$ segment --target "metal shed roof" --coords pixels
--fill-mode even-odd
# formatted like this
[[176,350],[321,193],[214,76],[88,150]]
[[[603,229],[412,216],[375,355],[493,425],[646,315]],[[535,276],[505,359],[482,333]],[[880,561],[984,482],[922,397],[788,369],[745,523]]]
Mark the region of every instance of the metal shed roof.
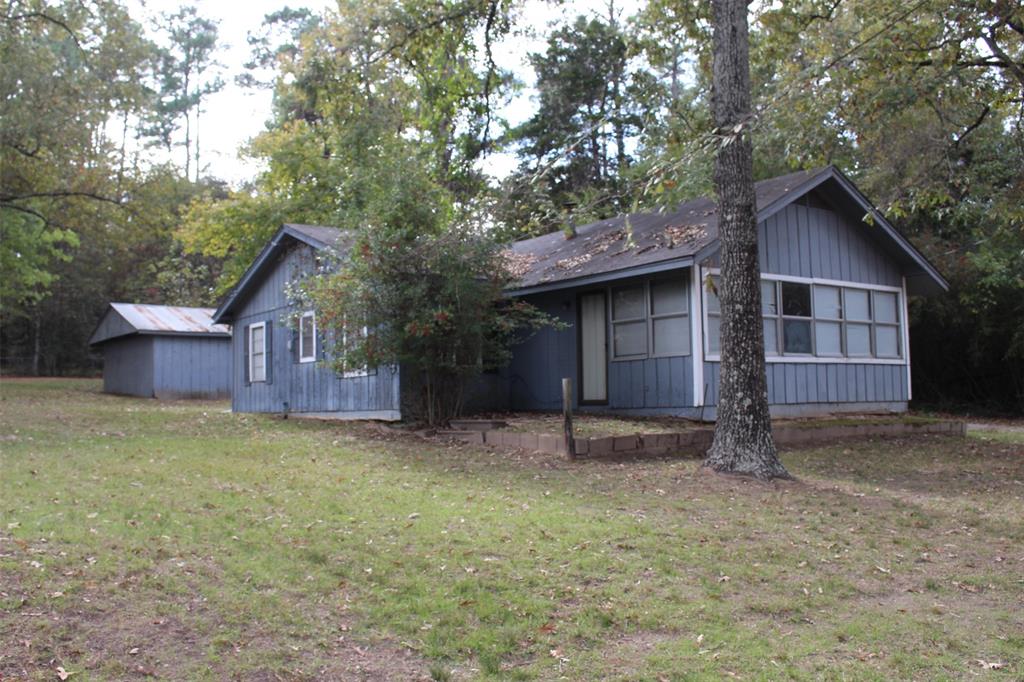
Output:
[[230,326],[213,323],[212,317],[215,309],[205,308],[126,303],[111,303],[109,308],[101,320],[89,341],[91,346],[115,338],[132,334],[167,335],[230,336]]

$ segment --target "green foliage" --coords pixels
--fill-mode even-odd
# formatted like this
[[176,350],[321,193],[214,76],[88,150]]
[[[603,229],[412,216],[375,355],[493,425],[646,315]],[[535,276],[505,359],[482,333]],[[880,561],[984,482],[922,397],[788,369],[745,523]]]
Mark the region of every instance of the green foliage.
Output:
[[161,52],[123,5],[116,1],[60,2],[21,0],[8,4],[0,20],[0,146],[0,329],[5,369],[50,373],[90,371],[93,363],[86,342],[106,304],[112,300],[191,303],[211,301],[212,283],[220,268],[213,259],[178,259],[181,246],[172,238],[182,210],[200,190],[224,194],[216,182],[192,183],[173,167],[148,164],[141,156],[150,137],[143,123],[162,107],[153,89]]
[[172,136],[179,128],[184,127],[184,174],[189,177],[193,158],[195,165],[195,179],[198,183],[202,169],[198,134],[193,135],[191,125],[194,118],[197,128],[204,98],[221,90],[225,84],[218,75],[209,76],[207,72],[214,72],[219,66],[214,57],[218,44],[218,28],[216,23],[199,15],[194,6],[184,6],[173,12],[165,12],[161,18],[160,27],[167,37],[171,46],[157,50],[157,72],[158,87],[153,107],[148,113],[148,133],[169,150],[174,146]]
[[[508,3],[497,0],[459,0],[440,3],[411,2],[397,5],[344,1],[336,13],[315,19],[304,13],[269,15],[267,35],[254,37],[253,67],[276,64],[275,121],[246,150],[265,167],[251,188],[230,195],[227,201],[205,200],[194,205],[179,235],[190,251],[227,258],[221,290],[231,286],[272,232],[285,222],[325,224],[360,230],[372,224],[400,221],[416,226],[441,221],[452,201],[469,205],[485,187],[474,165],[491,140],[490,104],[506,80],[486,57],[490,42],[509,30]],[[425,190],[423,196],[405,188]]]
[[509,138],[516,143],[521,166],[504,184],[497,219],[509,237],[520,237],[557,230],[570,219],[583,223],[613,215],[630,206],[626,178],[632,160],[628,149],[648,121],[655,85],[649,73],[634,63],[630,35],[614,14],[606,20],[581,16],[551,33],[545,53],[529,57],[537,78],[538,104],[534,116],[510,132]]
[[303,283],[299,294],[314,303],[320,328],[328,330],[333,368],[339,372],[394,363],[402,367],[403,384],[411,395],[408,406],[411,416],[437,426],[460,414],[467,391],[482,372],[503,367],[511,358],[511,347],[545,325],[557,325],[555,320],[524,301],[503,299],[503,290],[512,280],[501,247],[484,231],[463,221],[446,225],[433,224],[412,229],[405,223],[382,224],[361,233],[349,255]]

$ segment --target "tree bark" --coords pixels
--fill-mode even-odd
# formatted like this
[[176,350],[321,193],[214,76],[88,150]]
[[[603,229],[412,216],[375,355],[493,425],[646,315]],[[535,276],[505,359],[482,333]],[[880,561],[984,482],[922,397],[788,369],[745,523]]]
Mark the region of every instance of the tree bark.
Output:
[[721,359],[717,421],[712,445],[704,464],[716,471],[750,475],[764,480],[790,476],[778,458],[772,435],[767,395],[756,220],[756,199],[753,180],[752,144],[748,133],[751,118],[747,0],[714,0],[713,79],[712,101],[715,124],[720,137],[714,175],[718,204],[720,242],[721,276],[718,294],[721,306]]

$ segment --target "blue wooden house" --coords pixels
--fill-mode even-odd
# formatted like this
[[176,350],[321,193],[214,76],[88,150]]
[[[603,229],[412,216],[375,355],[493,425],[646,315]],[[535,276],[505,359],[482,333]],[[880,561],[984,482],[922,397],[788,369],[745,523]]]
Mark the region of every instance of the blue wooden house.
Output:
[[228,397],[230,392],[231,366],[231,327],[212,323],[214,309],[125,303],[111,303],[99,322],[90,339],[89,345],[103,353],[104,392],[164,399],[196,398],[215,399]]
[[[568,323],[566,330],[545,329],[516,348],[511,364],[488,384],[475,406],[482,409],[557,410],[561,404],[560,377],[572,377],[577,410],[714,418],[717,399],[719,307],[715,294],[719,245],[715,202],[701,198],[666,212],[633,214],[582,226],[569,238],[560,232],[514,243],[506,254],[520,279],[508,295],[525,299]],[[776,416],[859,411],[905,411],[911,396],[907,298],[945,291],[948,285],[934,267],[892,226],[839,170],[829,166],[757,182],[758,227],[769,401]],[[290,311],[285,297],[285,284],[313,268],[317,250],[346,247],[346,233],[332,228],[284,225],[215,314],[215,322],[234,324],[234,409],[241,411],[301,411],[356,418],[401,419],[401,385],[399,368],[378,368],[341,377],[317,362],[321,353],[313,311]],[[300,329],[285,328],[284,319],[292,314],[302,315]]]
[[[316,272],[319,253],[329,249],[342,258],[351,244],[350,234],[332,227],[287,224],[280,228],[213,315],[216,322],[232,324],[234,332],[232,346],[232,407],[238,412],[296,412],[336,416],[340,418],[394,420],[401,419],[398,368],[388,366],[338,374],[321,362],[325,357],[325,349],[313,311],[294,311],[287,293],[287,285]],[[300,319],[297,327],[288,323],[294,313]]]

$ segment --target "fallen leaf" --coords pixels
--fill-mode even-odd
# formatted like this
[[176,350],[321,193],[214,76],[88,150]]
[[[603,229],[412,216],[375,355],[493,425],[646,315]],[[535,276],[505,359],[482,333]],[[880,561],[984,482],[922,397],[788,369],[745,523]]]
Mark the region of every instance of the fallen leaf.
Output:
[[981,659],[977,659],[977,662],[982,668],[990,670],[998,670],[1004,668],[1005,664],[1001,662],[997,662],[993,661],[989,662]]
[[57,666],[56,671],[57,676],[61,681],[65,681],[75,673],[70,671],[65,670],[62,666]]

